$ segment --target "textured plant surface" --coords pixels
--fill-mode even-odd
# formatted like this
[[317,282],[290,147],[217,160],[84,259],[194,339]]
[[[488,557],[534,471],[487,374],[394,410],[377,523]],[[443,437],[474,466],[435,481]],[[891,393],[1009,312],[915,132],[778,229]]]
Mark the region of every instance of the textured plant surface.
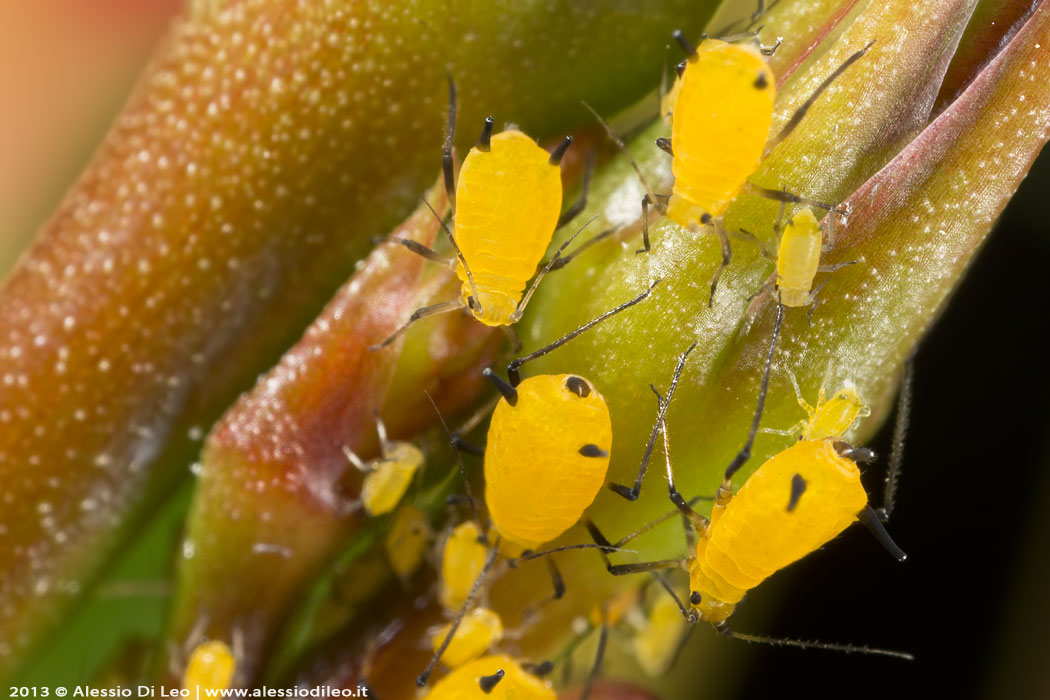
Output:
[[[634,9],[597,3],[490,3],[452,11],[443,3],[228,3],[192,2],[173,27],[94,161],[4,284],[0,298],[0,673],[55,673],[64,655],[91,656],[89,675],[109,660],[109,680],[172,679],[194,641],[206,637],[238,641],[238,684],[357,684],[366,656],[380,697],[411,697],[413,672],[426,662],[422,630],[440,619],[426,571],[400,587],[377,550],[389,520],[346,511],[360,483],[340,448],[376,455],[375,413],[381,413],[394,436],[419,440],[428,453],[428,469],[414,498],[440,528],[445,494],[461,490],[424,389],[451,420],[488,398],[479,369],[506,357],[503,336],[455,314],[421,322],[386,351],[368,352],[418,307],[456,294],[454,277],[402,249],[380,247],[353,264],[415,206],[437,172],[447,70],[460,85],[460,153],[488,112],[546,139],[581,128],[565,178],[577,182],[585,150],[600,152],[582,233],[615,232],[543,281],[518,331],[528,352],[659,282],[650,298],[527,368],[527,374],[570,371],[591,378],[608,401],[615,431],[610,480],[625,484],[634,477],[657,406],[648,384],[665,390],[679,353],[697,340],[667,421],[682,493],[710,494],[747,433],[776,308],[753,296],[773,270],[754,246],[740,241],[709,309],[707,284],[720,258],[718,241],[651,216],[652,252],[638,256],[642,186],[622,154],[610,147],[579,101],[611,116],[657,85],[671,28],[697,36],[713,5],[665,0]],[[855,261],[827,282],[810,324],[802,310],[789,311],[775,359],[763,425],[785,429],[801,417],[787,375],[791,370],[811,401],[820,385],[853,381],[874,411],[851,438],[862,443],[885,416],[903,364],[945,303],[1050,133],[1050,1],[948,0],[938,3],[780,0],[761,20],[763,41],[784,40],[771,61],[779,89],[774,134],[835,67],[871,40],[874,46],[822,96],[796,130],[764,159],[752,182],[842,204],[849,212],[824,263]],[[569,589],[510,645],[532,659],[555,656],[573,636],[571,620],[637,579],[606,576],[593,552],[569,552],[559,560]],[[105,565],[146,524],[151,577],[177,559],[158,596],[99,640],[84,632],[107,608],[95,592],[75,617],[74,604],[101,571],[111,583],[143,556]],[[668,509],[659,454],[638,502],[631,504],[604,490],[588,512],[609,535],[621,535]],[[669,158],[652,144],[667,133],[651,94],[616,124],[637,129],[627,146],[657,193],[670,188]],[[547,596],[546,567],[534,562],[499,578],[491,593],[496,607],[515,625],[524,607]],[[744,193],[726,213],[726,228],[749,230],[773,249],[778,204]],[[675,557],[685,549],[680,529],[669,525],[638,541],[639,559]],[[440,232],[430,210],[419,208],[394,231],[430,245]],[[790,439],[762,434],[740,480]],[[709,689],[719,657],[713,649],[692,664]],[[708,26],[718,30],[751,10],[731,2]],[[643,697],[629,687],[609,684],[602,697]],[[177,489],[200,449],[193,485]],[[576,527],[561,543],[582,542],[587,533]],[[446,206],[436,185],[427,200]]]

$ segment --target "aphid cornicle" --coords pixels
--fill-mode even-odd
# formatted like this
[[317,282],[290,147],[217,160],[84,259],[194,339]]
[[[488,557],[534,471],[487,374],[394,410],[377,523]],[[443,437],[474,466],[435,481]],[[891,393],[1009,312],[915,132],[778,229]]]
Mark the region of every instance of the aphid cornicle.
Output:
[[423,698],[427,700],[555,700],[557,696],[549,682],[529,672],[517,660],[503,654],[483,656],[460,666],[437,682]]
[[[627,574],[681,566],[689,570],[692,618],[709,622],[723,635],[755,642],[885,655],[910,659],[907,653],[861,647],[758,637],[736,633],[726,623],[745,594],[778,570],[798,560],[830,541],[856,520],[864,524],[895,557],[902,561],[906,554],[891,540],[875,510],[869,504],[856,463],[874,458],[870,450],[850,446],[835,435],[800,440],[764,462],[734,495],[731,478],[749,457],[762,414],[774,349],[783,317],[783,307],[778,305],[777,319],[767,357],[757,407],[746,443],[727,468],[709,519],[694,511],[675,486],[664,417],[691,348],[680,357],[667,397],[661,397],[656,427],[664,435],[669,497],[679,511],[690,519],[698,535],[695,554],[685,559],[608,566],[613,574]],[[886,515],[892,506],[892,486],[888,481]],[[827,428],[835,418],[840,429],[847,415],[836,417],[829,414]],[[907,393],[902,391],[900,415],[906,415]],[[596,541],[603,543],[605,538],[592,526]],[[903,421],[897,420],[897,431],[903,431]],[[903,436],[899,433],[895,444],[902,444]],[[896,467],[891,465],[890,474],[896,475]]]
[[[453,230],[441,223],[457,255],[450,260],[411,240],[392,238],[379,240],[397,243],[433,261],[453,265],[462,284],[460,298],[417,309],[403,326],[372,350],[388,345],[416,320],[465,308],[482,324],[508,328],[519,320],[540,280],[559,258],[564,245],[539,274],[535,273],[556,229],[581,211],[586,202],[586,174],[580,200],[562,214],[561,159],[573,140],[568,135],[550,154],[520,130],[508,130],[493,135],[494,119],[487,117],[480,139],[463,160],[457,181],[452,150],[456,114],[454,83],[449,79],[449,125],[443,153],[444,184],[453,213]],[[535,276],[531,289],[522,297],[528,280]]]

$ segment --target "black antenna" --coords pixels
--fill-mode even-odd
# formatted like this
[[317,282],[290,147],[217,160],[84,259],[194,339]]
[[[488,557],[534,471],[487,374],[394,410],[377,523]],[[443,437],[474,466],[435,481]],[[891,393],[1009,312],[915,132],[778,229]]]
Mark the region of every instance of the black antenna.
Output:
[[664,421],[668,405],[672,399],[689,354],[694,350],[698,343],[694,341],[679,358],[672,379],[667,395],[659,404],[657,418],[654,424],[645,450],[640,468],[633,487],[629,488],[620,484],[610,483],[609,488],[627,500],[634,501],[639,497],[642,483],[655,447],[657,435]]
[[512,385],[516,386],[521,381],[519,370],[522,365],[537,358],[545,355],[575,338],[606,319],[623,311],[646,299],[656,285],[660,283],[661,279],[657,279],[651,283],[648,289],[636,297],[604,313],[552,343],[529,354],[514,360],[507,366],[507,373]]
[[480,520],[475,500],[473,497],[470,483],[465,472],[465,468],[460,454],[459,445],[459,439],[450,430],[436,403],[428,391],[423,390],[434,409],[445,432],[449,440],[449,444],[455,454],[459,470],[462,478],[474,521],[480,525]]
[[739,633],[731,630],[725,622],[715,626],[720,634],[727,637],[753,643],[759,643],[774,646],[787,646],[810,649],[817,649],[841,652],[883,656],[911,661],[915,659],[914,655],[905,652],[845,644],[836,644],[814,641],[810,642],[790,639],[765,637]]

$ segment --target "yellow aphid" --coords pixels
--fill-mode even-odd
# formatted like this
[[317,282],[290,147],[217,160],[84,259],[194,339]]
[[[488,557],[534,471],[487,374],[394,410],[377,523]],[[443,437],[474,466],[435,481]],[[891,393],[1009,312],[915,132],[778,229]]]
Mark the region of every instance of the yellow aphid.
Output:
[[498,403],[492,415],[484,457],[485,499],[494,527],[503,538],[526,548],[532,548],[555,539],[577,523],[604,483],[608,467],[612,438],[611,419],[603,397],[587,380],[575,375],[544,375],[524,379],[517,388],[517,397],[513,404],[504,397]]
[[487,555],[486,545],[479,540],[480,531],[476,523],[469,521],[458,525],[446,540],[443,553],[441,576],[442,585],[440,597],[442,605],[448,610],[458,610],[469,596],[475,581],[484,567]]
[[761,52],[751,45],[732,44],[709,38],[703,42],[687,60],[685,69],[676,84],[672,121],[672,132],[674,185],[667,209],[667,216],[680,225],[690,228],[703,225],[722,215],[760,163],[766,144],[772,119],[776,93],[774,76]]
[[826,401],[823,389],[820,390],[817,407],[813,408],[800,399],[800,403],[809,414],[809,420],[805,422],[801,435],[803,440],[828,438],[841,436],[850,430],[857,420],[870,415],[870,410],[864,403],[853,384],[847,384]]
[[[689,574],[694,603],[704,619],[716,625],[726,620],[746,593],[776,571],[802,558],[832,539],[857,519],[868,502],[856,464],[838,452],[833,440],[802,440],[774,456],[760,467],[726,505],[714,507],[707,531],[701,534]],[[805,490],[793,498],[800,488]]]
[[391,448],[382,460],[376,460],[371,463],[373,469],[365,476],[361,493],[362,501],[366,511],[371,515],[376,516],[391,512],[401,500],[424,459],[423,453],[413,444],[405,442],[396,442],[391,444]]
[[198,687],[202,690],[223,690],[229,688],[235,671],[235,660],[234,655],[229,646],[221,641],[213,640],[196,645],[189,658],[183,677],[183,688],[190,690]]
[[557,696],[550,683],[530,674],[513,658],[502,654],[485,656],[460,666],[438,681],[425,696],[425,700],[556,700]]
[[820,262],[823,234],[820,224],[809,208],[805,207],[796,214],[784,229],[778,249],[777,260],[777,287],[782,302],[785,306],[794,307],[805,306],[811,303],[811,290]]
[[[453,669],[481,655],[503,638],[503,627],[501,618],[496,612],[487,608],[479,607],[471,610],[464,616],[441,658],[444,664]],[[434,650],[438,650],[451,629],[451,622],[433,633],[431,642]]]
[[[451,228],[440,222],[457,253],[454,259],[446,259],[436,252],[414,241],[396,238],[385,239],[400,244],[430,260],[453,265],[463,285],[458,299],[442,302],[416,310],[406,323],[380,344],[370,347],[374,350],[390,344],[413,322],[434,315],[466,308],[480,323],[495,327],[512,325],[519,320],[536,286],[550,268],[546,267],[537,275],[536,270],[562,220],[562,200],[561,159],[573,140],[568,136],[551,153],[544,150],[531,138],[518,130],[509,130],[493,135],[493,117],[487,118],[481,137],[464,159],[457,180],[452,149],[455,124],[455,86],[450,82],[449,127],[444,148],[443,171],[446,193],[453,210],[453,224]],[[565,213],[565,220],[571,219],[583,206],[579,203]],[[530,292],[523,297],[526,283],[535,276]]]
[[488,152],[473,147],[463,161],[456,188],[455,239],[473,277],[477,298],[471,299],[474,293],[463,262],[457,262],[457,276],[463,281],[461,299],[478,321],[490,326],[512,325],[520,319],[519,303],[526,284],[533,276],[550,243],[561,213],[562,189],[560,166],[551,163],[551,155],[521,131],[505,131],[492,136]]
[[426,517],[420,509],[406,503],[398,509],[394,516],[392,524],[384,539],[386,555],[392,569],[402,579],[406,579],[413,574],[423,560],[427,543],[432,534]]
[[642,628],[636,631],[631,641],[634,656],[642,670],[651,677],[658,677],[663,675],[670,669],[681,646],[683,638],[690,628],[683,617],[676,601],[668,595],[659,594],[644,621]]

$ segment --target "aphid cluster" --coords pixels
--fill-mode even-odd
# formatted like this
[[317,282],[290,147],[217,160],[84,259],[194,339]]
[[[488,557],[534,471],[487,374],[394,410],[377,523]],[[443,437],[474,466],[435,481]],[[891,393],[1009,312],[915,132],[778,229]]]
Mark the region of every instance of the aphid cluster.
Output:
[[[505,380],[490,368],[484,373],[498,391],[483,449],[472,446],[441,419],[462,471],[471,518],[447,529],[440,548],[438,600],[451,621],[430,634],[434,655],[417,680],[424,688],[440,663],[450,669],[428,689],[425,698],[553,698],[550,663],[531,663],[494,650],[511,634],[500,615],[486,604],[488,583],[522,562],[544,558],[552,578],[554,600],[566,591],[553,555],[568,549],[595,549],[611,575],[646,574],[644,600],[638,586],[598,605],[578,633],[599,632],[597,652],[582,698],[598,672],[611,629],[621,628],[640,666],[657,675],[671,664],[692,623],[704,620],[725,636],[756,642],[910,658],[907,653],[847,645],[761,637],[735,632],[727,623],[745,594],[778,570],[806,556],[860,520],[897,559],[905,557],[882,526],[891,511],[905,423],[900,420],[883,509],[872,509],[856,466],[875,457],[870,450],[847,443],[843,437],[868,410],[851,383],[810,407],[794,387],[808,418],[786,432],[799,440],[764,462],[741,486],[734,488],[733,476],[749,459],[761,420],[786,307],[814,307],[822,283],[814,285],[817,273],[839,267],[820,265],[820,254],[834,244],[833,219],[845,213],[835,205],[748,182],[767,153],[791,133],[822,93],[872,46],[861,48],[829,75],[772,139],[768,138],[776,96],[775,78],[764,57],[777,48],[756,45],[753,34],[705,40],[695,48],[679,33],[674,34],[687,55],[661,105],[672,134],[656,144],[671,155],[674,181],[669,195],[648,192],[642,202],[643,254],[651,249],[647,212],[652,206],[680,226],[699,233],[710,228],[721,240],[722,260],[710,281],[712,304],[719,277],[731,260],[730,236],[757,243],[776,266],[770,281],[753,295],[774,299],[776,314],[750,430],[715,494],[686,499],[675,486],[665,419],[695,343],[681,354],[665,394],[657,393],[657,417],[634,485],[606,484],[613,437],[611,415],[597,384],[579,374],[521,376],[522,365],[559,347],[605,319],[644,301],[653,287],[541,349],[509,363]],[[561,159],[572,140],[568,136],[549,153],[517,129],[495,133],[491,116],[457,172],[452,142],[455,126],[455,85],[449,80],[449,127],[443,153],[444,182],[453,214],[441,222],[455,256],[449,258],[409,240],[383,239],[453,268],[461,283],[460,298],[418,309],[396,333],[374,347],[377,351],[390,344],[411,323],[437,313],[466,310],[483,324],[507,329],[517,321],[542,278],[575,257],[561,255],[575,235],[540,267],[555,230],[582,210],[586,197],[586,175],[582,200],[562,213]],[[379,422],[382,457],[367,463],[348,451],[347,458],[366,475],[360,503],[372,517],[396,511],[386,544],[390,563],[399,576],[408,577],[423,558],[430,526],[420,511],[400,503],[424,458],[412,444],[390,442]],[[638,498],[657,440],[662,434],[672,512],[613,543],[585,513],[605,485],[630,502]],[[689,522],[688,555],[672,560],[613,562],[637,536],[680,514]],[[722,219],[730,204],[747,193],[782,203],[773,231],[780,236],[775,255],[747,231],[727,231]],[[484,494],[475,502],[459,452],[483,455]],[[555,546],[549,545],[581,523],[594,541]],[[660,570],[685,569],[690,588],[680,597],[674,580]],[[693,509],[702,497],[713,502],[709,516]],[[801,207],[785,224],[784,211],[787,204]],[[903,416],[909,394],[906,383],[901,398]],[[828,211],[824,225],[812,210]]]

